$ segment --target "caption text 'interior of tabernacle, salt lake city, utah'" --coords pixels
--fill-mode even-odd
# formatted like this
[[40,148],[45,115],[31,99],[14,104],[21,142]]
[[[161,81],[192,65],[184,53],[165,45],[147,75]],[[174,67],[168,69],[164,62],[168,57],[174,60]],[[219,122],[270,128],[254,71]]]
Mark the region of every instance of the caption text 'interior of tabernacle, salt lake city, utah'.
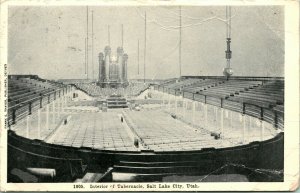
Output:
[[8,10],[8,98],[7,125],[8,129],[7,182],[212,182],[283,182],[284,111],[284,7],[280,6],[115,6],[10,6]]

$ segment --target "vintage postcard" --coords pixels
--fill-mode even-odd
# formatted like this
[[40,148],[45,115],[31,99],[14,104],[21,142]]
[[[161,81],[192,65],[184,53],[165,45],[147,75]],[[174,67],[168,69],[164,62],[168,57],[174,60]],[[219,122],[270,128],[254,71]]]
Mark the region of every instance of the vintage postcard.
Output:
[[0,191],[227,191],[295,191],[299,185],[299,2],[291,0],[251,1],[116,1],[44,0],[20,1],[1,1],[1,56],[1,98]]

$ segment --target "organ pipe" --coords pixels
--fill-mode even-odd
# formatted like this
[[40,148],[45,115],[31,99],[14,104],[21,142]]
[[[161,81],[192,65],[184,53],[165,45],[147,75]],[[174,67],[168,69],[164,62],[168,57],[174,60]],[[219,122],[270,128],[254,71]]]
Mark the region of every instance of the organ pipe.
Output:
[[123,77],[124,81],[127,81],[127,64],[128,56],[129,55],[125,54],[123,56],[123,66],[122,64],[123,70]]
[[105,78],[105,64],[103,58],[104,60],[104,56],[103,53],[99,53],[99,57],[98,55],[99,61],[99,81],[103,81]]
[[117,50],[118,61],[117,59],[118,63],[117,61],[118,64],[118,77],[121,82],[122,82],[124,78],[123,73],[123,49],[122,47],[118,47]]
[[104,55],[105,59],[105,79],[108,80],[109,80],[109,67],[110,63],[111,59],[110,61],[111,50],[110,46],[106,46],[104,51],[105,53],[105,57]]

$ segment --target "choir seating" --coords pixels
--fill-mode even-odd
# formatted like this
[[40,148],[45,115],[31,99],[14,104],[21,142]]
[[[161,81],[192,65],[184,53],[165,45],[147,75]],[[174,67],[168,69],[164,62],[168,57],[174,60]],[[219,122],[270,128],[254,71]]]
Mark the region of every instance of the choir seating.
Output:
[[139,83],[130,83],[127,87],[123,88],[117,88],[119,89],[113,88],[102,88],[92,83],[76,83],[75,85],[81,90],[87,93],[88,95],[96,97],[107,97],[111,95],[116,95],[129,96],[127,97],[133,96],[137,96],[149,87],[149,84]]

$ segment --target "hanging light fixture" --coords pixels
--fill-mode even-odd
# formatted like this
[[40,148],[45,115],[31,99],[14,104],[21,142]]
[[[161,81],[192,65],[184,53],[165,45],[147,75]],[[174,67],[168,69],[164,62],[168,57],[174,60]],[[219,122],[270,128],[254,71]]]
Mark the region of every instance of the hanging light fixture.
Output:
[[230,65],[230,60],[232,56],[232,51],[230,50],[231,36],[231,8],[230,6],[226,6],[226,36],[227,50],[225,52],[225,57],[227,62],[226,66],[223,70],[223,74],[227,77],[227,80],[233,73],[233,71]]

